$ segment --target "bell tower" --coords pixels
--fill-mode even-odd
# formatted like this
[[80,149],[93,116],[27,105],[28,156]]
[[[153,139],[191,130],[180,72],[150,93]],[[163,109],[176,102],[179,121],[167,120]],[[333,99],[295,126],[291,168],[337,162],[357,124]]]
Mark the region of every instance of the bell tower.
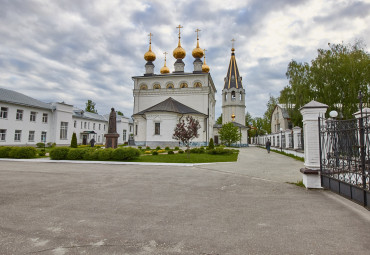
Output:
[[235,50],[234,45],[235,39],[232,39],[231,57],[229,67],[225,79],[224,87],[222,91],[222,124],[230,122],[235,122],[240,124],[245,125],[245,90],[242,85],[242,77],[240,76],[236,61],[235,54]]

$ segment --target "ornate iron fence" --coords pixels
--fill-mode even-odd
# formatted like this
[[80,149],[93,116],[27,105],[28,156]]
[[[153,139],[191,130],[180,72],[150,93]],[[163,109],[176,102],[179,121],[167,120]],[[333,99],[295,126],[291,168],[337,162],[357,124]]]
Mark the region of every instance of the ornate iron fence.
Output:
[[286,142],[285,133],[282,133],[281,138],[281,148],[285,149],[286,147]]
[[320,159],[321,177],[322,186],[336,192],[365,206],[370,206],[369,178],[370,166],[370,115],[365,117],[351,120],[335,120],[319,118]]

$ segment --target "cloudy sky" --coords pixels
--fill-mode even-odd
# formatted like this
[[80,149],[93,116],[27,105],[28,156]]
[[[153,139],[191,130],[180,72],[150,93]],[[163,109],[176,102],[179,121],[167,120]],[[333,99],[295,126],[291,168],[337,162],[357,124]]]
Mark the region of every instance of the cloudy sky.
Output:
[[[353,43],[357,40],[362,40],[369,50],[370,43],[370,0],[355,1],[347,0],[206,0],[150,1],[114,0],[0,0],[0,87],[15,90],[45,102],[62,101],[84,109],[87,99],[93,100],[99,113],[108,113],[111,106],[121,111],[127,116],[131,116],[133,108],[133,85],[132,76],[141,75],[145,72],[143,55],[148,49],[148,34],[153,32],[152,47],[157,56],[155,74],[163,66],[164,50],[171,53],[177,46],[177,25],[182,24],[182,46],[187,51],[185,71],[190,73],[193,69],[191,52],[196,43],[196,28],[200,28],[200,46],[207,49],[207,63],[218,91],[217,96],[216,117],[221,114],[221,93],[230,57],[231,39],[235,38],[236,58],[246,92],[246,108],[254,117],[263,115],[269,95],[278,96],[281,89],[288,84],[285,74],[288,63],[292,60],[308,62],[316,56],[318,48],[328,49],[327,43]],[[175,60],[170,53],[167,64],[172,72]]]

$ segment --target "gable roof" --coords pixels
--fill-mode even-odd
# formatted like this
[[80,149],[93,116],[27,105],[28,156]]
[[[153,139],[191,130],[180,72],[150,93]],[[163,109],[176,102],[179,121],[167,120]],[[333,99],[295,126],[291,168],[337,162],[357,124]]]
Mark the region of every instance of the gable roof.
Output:
[[195,114],[206,115],[202,113],[179,102],[170,97],[169,98],[153,106],[146,109],[135,114],[133,115],[144,115],[145,113],[152,112],[171,112],[181,114]]
[[45,103],[38,100],[17,92],[10,90],[2,88],[0,88],[0,101],[8,103],[26,106],[29,106],[44,109],[52,110],[53,108],[51,104]]

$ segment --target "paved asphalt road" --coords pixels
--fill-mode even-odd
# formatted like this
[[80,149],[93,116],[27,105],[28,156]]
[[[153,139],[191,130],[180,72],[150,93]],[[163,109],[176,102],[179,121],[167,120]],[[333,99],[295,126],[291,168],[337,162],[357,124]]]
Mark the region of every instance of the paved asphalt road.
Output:
[[200,254],[205,255],[238,254],[370,254],[370,212],[362,207],[329,191],[319,190],[309,190],[287,183],[302,179],[299,170],[303,163],[275,153],[267,154],[264,150],[257,148],[246,148],[241,150],[237,163],[221,163],[187,167],[181,166],[159,166],[16,162],[0,161],[0,254],[143,254]]

